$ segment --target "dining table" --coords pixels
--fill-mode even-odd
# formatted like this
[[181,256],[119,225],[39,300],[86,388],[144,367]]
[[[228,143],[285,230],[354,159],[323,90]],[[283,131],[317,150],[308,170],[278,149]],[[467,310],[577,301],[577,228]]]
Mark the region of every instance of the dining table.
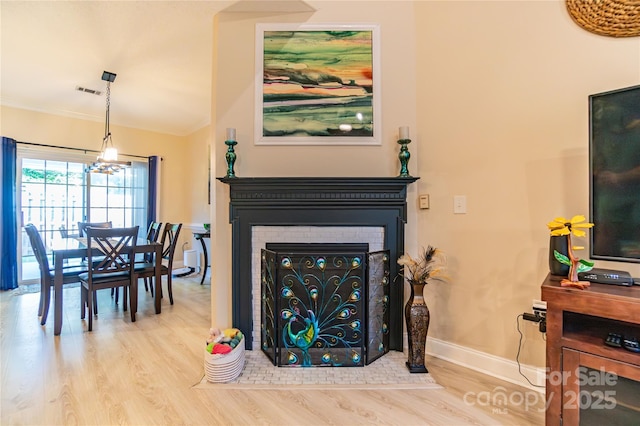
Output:
[[[54,271],[54,335],[59,335],[62,329],[63,307],[63,266],[68,259],[87,258],[87,243],[85,237],[73,237],[54,239],[49,242],[49,247],[53,255]],[[162,243],[142,238],[138,238],[136,242],[135,253],[154,253],[155,265],[155,277],[156,287],[161,286],[161,275]],[[159,289],[154,292],[155,314],[161,314],[161,299],[162,293]],[[99,250],[95,248],[94,253],[99,255]]]

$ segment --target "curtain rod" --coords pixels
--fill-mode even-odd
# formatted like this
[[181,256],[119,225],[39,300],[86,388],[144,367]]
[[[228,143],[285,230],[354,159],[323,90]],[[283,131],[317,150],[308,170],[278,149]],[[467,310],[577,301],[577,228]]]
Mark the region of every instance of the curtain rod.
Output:
[[[44,147],[62,149],[70,150],[79,151],[86,153],[99,153],[100,151],[88,149],[77,148],[52,145],[36,143],[28,142],[16,141],[17,144],[22,144],[27,145]],[[138,158],[147,159],[147,161],[150,157],[136,155],[124,154],[119,154],[124,156]]]

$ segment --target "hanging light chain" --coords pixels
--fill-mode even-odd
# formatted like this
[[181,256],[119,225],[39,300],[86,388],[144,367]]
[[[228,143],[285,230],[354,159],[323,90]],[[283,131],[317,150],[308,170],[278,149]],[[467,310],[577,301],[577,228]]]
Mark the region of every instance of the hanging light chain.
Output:
[[109,124],[110,118],[110,82],[107,82],[106,97],[106,109],[105,130],[105,137],[104,135],[105,142],[110,136],[110,128]]
[[125,167],[131,166],[131,161],[118,161],[117,151],[113,145],[110,130],[110,83],[115,80],[116,75],[105,71],[102,78],[103,80],[107,81],[106,96],[105,134],[102,143],[102,148],[97,160],[97,161],[89,165],[84,171],[88,173],[97,173],[112,174],[120,170]]

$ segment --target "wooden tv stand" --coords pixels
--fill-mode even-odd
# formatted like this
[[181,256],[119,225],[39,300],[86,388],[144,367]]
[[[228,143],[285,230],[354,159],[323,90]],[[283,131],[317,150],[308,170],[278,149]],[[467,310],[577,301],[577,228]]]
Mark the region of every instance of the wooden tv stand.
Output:
[[[583,424],[598,422],[602,424],[640,424],[640,360],[640,354],[621,348],[611,347],[603,344],[609,332],[640,338],[640,288],[592,283],[587,289],[583,290],[560,286],[560,277],[548,275],[542,285],[542,299],[547,302],[546,385],[546,395],[548,407],[546,411],[546,425],[577,425],[583,416]],[[615,423],[616,416],[621,419],[622,423]],[[636,423],[627,423],[628,419],[633,419]]]

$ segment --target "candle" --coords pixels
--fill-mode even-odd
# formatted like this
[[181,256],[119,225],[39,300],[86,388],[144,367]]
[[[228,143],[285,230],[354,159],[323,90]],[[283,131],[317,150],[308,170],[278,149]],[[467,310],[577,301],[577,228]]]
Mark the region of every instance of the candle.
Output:
[[399,139],[409,139],[409,127],[407,126],[403,126],[399,127]]
[[226,140],[234,140],[235,142],[236,134],[236,129],[234,128],[227,128],[226,131]]

